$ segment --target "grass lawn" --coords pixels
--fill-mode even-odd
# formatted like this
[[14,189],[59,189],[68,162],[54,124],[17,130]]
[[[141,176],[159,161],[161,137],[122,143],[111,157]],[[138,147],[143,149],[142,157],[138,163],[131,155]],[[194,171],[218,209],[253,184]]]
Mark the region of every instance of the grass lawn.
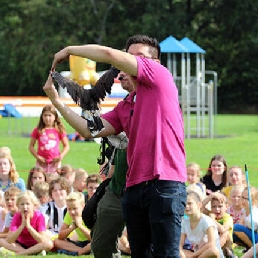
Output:
[[[256,140],[258,136],[258,117],[254,115],[219,115],[215,118],[216,126],[216,132],[217,136],[212,139],[204,138],[200,138],[186,139],[185,142],[187,158],[187,163],[194,161],[200,165],[204,174],[208,166],[211,157],[217,154],[224,155],[227,161],[228,166],[236,165],[240,166],[244,169],[245,163],[248,167],[250,183],[258,188],[258,179],[257,172],[258,168],[257,161],[257,144]],[[39,118],[23,118],[19,119],[11,118],[0,118],[0,146],[9,146],[12,151],[12,155],[16,164],[17,169],[22,177],[26,180],[28,172],[35,164],[35,160],[28,150],[28,146],[30,138],[28,136],[36,125]],[[70,164],[76,168],[82,167],[87,170],[89,174],[98,172],[97,158],[99,154],[99,144],[92,142],[70,142],[70,151],[64,159],[62,164]],[[75,132],[72,128],[64,122],[68,133]],[[47,255],[50,257],[57,257],[62,255]],[[27,137],[21,136],[26,134]],[[92,256],[86,256],[91,258]]]
[[[204,138],[194,138],[185,140],[187,159],[187,163],[194,161],[200,165],[204,174],[208,166],[211,157],[216,154],[221,154],[225,156],[228,166],[237,165],[243,168],[246,163],[249,173],[250,181],[254,186],[258,186],[257,144],[256,139],[258,135],[258,117],[254,115],[218,115],[215,120],[216,122],[216,132],[217,136],[212,139]],[[18,170],[22,177],[27,178],[27,174],[31,167],[35,166],[35,160],[28,150],[28,145],[30,140],[29,135],[38,122],[38,118],[24,118],[20,119],[10,118],[0,118],[0,146],[9,146],[12,150],[12,154]],[[94,142],[70,142],[70,150],[63,160],[63,164],[70,164],[76,168],[82,167],[87,170],[89,174],[97,173],[99,169],[97,162],[97,158],[99,155],[99,149],[100,145]],[[73,133],[74,131],[69,125],[64,122],[68,133]],[[22,134],[27,136],[22,138]]]

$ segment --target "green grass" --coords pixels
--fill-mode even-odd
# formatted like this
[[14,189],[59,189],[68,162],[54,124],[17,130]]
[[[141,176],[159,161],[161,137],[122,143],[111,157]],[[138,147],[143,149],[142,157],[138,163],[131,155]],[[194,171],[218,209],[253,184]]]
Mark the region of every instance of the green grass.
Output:
[[[203,138],[194,138],[185,140],[187,159],[187,163],[194,161],[200,164],[203,172],[205,172],[209,164],[211,157],[216,154],[220,154],[225,156],[228,166],[237,165],[242,167],[246,164],[248,168],[250,180],[253,185],[258,186],[258,181],[257,172],[258,168],[257,161],[257,146],[256,139],[258,135],[258,117],[254,115],[219,115],[215,118],[216,130],[216,135],[213,139]],[[28,146],[30,139],[28,136],[36,125],[39,118],[24,118],[20,119],[10,118],[0,118],[0,146],[8,146],[12,149],[12,154],[18,170],[25,179],[28,172],[35,164],[35,160],[28,150]],[[90,174],[99,172],[99,166],[97,163],[97,158],[99,155],[99,149],[100,145],[94,142],[70,142],[70,150],[63,160],[63,164],[70,164],[76,168],[80,167],[86,169]],[[68,133],[75,132],[70,126],[64,122]],[[28,137],[21,137],[22,134]]]
[[[218,115],[215,119],[215,127],[216,135],[213,139],[203,138],[194,138],[185,140],[187,159],[187,163],[194,161],[201,165],[203,173],[207,168],[211,157],[217,154],[224,155],[227,161],[228,166],[237,165],[242,167],[246,164],[248,168],[251,185],[258,186],[257,144],[258,130],[258,117],[254,115]],[[38,122],[38,118],[24,118],[20,119],[10,118],[2,118],[0,121],[0,146],[10,146],[13,156],[17,169],[25,180],[28,172],[34,165],[36,161],[28,151],[28,145],[30,140],[29,135]],[[99,167],[96,161],[99,154],[99,144],[92,142],[70,142],[70,151],[64,159],[62,164],[70,164],[76,168],[82,167],[87,170],[89,174],[99,172]],[[72,128],[64,122],[68,133],[75,132]],[[60,257],[62,255],[48,255],[48,257]],[[22,134],[27,136],[22,138]],[[89,258],[94,258],[90,254]]]

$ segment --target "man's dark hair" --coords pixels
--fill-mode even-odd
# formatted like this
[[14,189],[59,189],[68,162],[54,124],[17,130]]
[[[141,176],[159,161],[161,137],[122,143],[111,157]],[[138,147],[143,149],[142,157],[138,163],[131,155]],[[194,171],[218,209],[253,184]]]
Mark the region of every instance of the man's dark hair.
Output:
[[126,43],[126,52],[128,51],[129,47],[133,44],[139,44],[137,43],[145,44],[149,46],[150,46],[150,54],[151,54],[153,58],[157,58],[160,59],[160,48],[159,43],[156,38],[153,38],[146,35],[136,35],[129,37]]

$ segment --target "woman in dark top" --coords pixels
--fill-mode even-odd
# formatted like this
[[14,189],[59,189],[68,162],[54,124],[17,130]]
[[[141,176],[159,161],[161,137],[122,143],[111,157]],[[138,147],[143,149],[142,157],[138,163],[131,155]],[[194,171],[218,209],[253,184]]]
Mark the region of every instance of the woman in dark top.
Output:
[[213,192],[219,191],[220,190],[227,185],[227,173],[226,175],[227,168],[227,164],[225,158],[221,155],[215,155],[211,160],[209,166],[209,167],[206,173],[201,180],[206,187],[206,191],[207,195],[208,195]]

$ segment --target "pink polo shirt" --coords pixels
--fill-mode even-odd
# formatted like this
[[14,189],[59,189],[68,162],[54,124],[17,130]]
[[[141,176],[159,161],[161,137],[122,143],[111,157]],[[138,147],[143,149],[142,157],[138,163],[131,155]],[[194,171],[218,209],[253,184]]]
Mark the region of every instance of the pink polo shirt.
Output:
[[157,178],[161,180],[168,180],[186,182],[186,161],[184,143],[184,129],[182,115],[178,99],[178,92],[172,76],[168,69],[153,60],[140,57],[136,57],[138,64],[138,75],[136,79],[137,83],[136,98],[134,97],[135,92],[131,93],[127,99],[121,102],[111,111],[101,116],[105,119],[114,127],[117,133],[125,131],[129,139],[129,143],[127,151],[127,156],[129,167],[127,172],[126,185],[128,187],[150,180]]

